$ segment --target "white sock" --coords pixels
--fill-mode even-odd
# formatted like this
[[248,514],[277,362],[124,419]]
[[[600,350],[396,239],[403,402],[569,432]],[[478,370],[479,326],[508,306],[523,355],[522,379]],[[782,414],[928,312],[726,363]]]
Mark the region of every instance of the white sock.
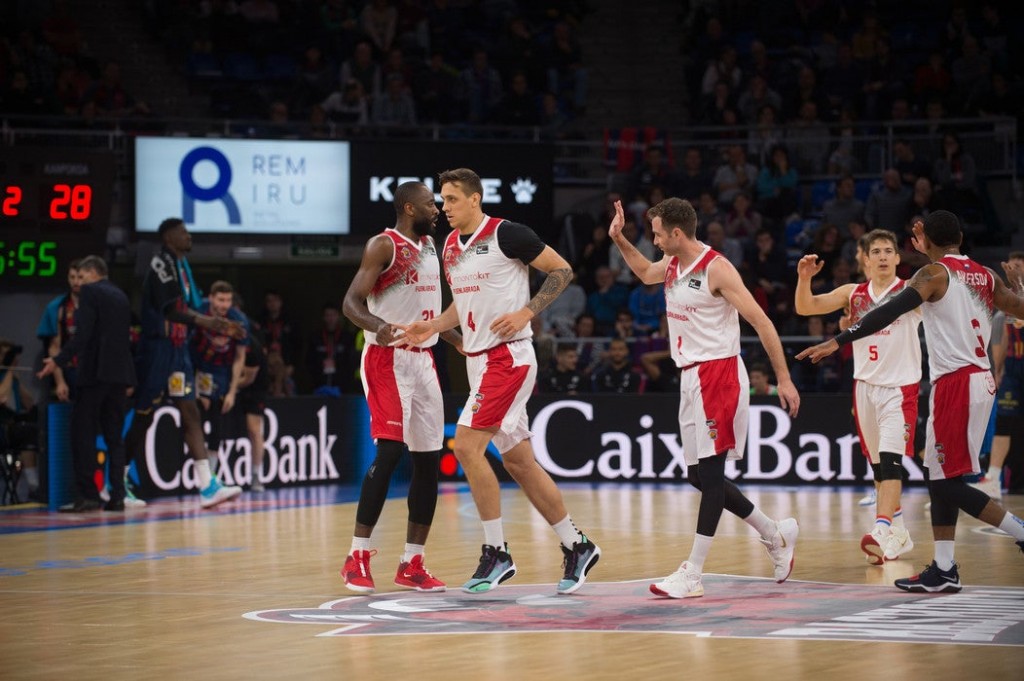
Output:
[[551,525],[552,528],[560,538],[562,545],[571,550],[574,543],[582,541],[582,535],[575,525],[568,514],[566,517],[557,523]]
[[1001,467],[998,468],[994,467],[990,467],[985,474],[985,479],[1000,481],[1001,473]]
[[935,561],[939,569],[945,571],[950,570],[954,564],[954,548],[955,542],[952,540],[945,540],[941,541],[937,540],[935,543]]
[[369,551],[371,547],[371,537],[355,537],[354,535],[349,555],[354,555],[358,551]]
[[491,520],[482,521],[484,532],[484,543],[504,551],[505,543],[501,517]]
[[999,529],[1010,535],[1019,541],[1024,541],[1024,520],[1016,516],[1008,511],[999,525]]
[[905,529],[903,514],[901,506],[895,510],[892,520],[892,526]]
[[416,544],[406,543],[404,553],[401,560],[403,563],[407,563],[411,562],[412,558],[417,555],[423,555],[425,550],[425,546]]
[[771,539],[777,531],[777,523],[772,519],[765,515],[759,508],[755,507],[752,513],[745,518],[743,520],[757,531],[762,539]]
[[703,573],[703,567],[714,537],[698,534],[696,533],[688,560],[693,566],[698,573]]
[[209,459],[203,458],[195,462],[196,469],[199,477],[200,486],[200,490],[205,490],[211,483],[213,478],[210,465]]

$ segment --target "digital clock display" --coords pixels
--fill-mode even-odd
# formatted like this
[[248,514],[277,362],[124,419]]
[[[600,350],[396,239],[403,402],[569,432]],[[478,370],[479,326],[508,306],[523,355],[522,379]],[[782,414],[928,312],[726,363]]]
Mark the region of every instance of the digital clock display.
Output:
[[102,255],[110,222],[114,181],[115,156],[111,153],[73,150],[51,147],[15,147],[4,147],[0,156],[0,281],[5,288],[30,286],[35,284],[62,286],[68,264],[74,259],[90,254]]

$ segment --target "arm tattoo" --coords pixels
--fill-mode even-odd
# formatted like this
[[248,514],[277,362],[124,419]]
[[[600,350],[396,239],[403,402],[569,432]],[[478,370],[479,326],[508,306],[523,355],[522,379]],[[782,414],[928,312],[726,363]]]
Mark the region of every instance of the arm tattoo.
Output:
[[568,268],[561,268],[550,271],[548,275],[537,294],[528,302],[527,307],[536,315],[549,306],[562,292],[568,285],[572,278],[572,271]]

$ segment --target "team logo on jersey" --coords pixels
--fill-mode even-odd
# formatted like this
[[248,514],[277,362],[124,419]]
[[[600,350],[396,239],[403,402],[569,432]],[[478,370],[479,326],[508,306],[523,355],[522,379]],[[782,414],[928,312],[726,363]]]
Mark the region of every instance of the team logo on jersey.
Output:
[[944,448],[942,443],[937,443],[935,444],[937,462],[941,465],[945,464],[945,459]]
[[708,433],[709,438],[713,441],[717,440],[718,435],[718,431],[716,430],[709,430]]
[[905,442],[910,440],[912,434],[911,432],[911,428],[910,424],[904,424],[904,438]]
[[400,252],[402,258],[406,260],[411,258],[412,256],[411,250],[407,246],[403,246]]
[[691,289],[699,290],[701,288],[702,280],[695,278],[690,278],[688,284]]
[[485,395],[481,393],[476,393],[474,396],[474,403],[471,407],[471,412],[476,413],[479,411],[482,405]]
[[479,255],[482,254],[487,254],[489,251],[489,247],[487,244],[477,245],[476,248],[475,253]]
[[405,284],[409,285],[418,283],[418,272],[415,270],[408,270],[405,275]]

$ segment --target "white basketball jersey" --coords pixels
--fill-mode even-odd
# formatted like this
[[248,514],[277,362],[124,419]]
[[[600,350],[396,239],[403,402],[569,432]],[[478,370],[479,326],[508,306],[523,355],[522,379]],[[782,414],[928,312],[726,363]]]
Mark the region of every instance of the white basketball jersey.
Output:
[[446,278],[451,289],[459,319],[463,338],[463,351],[467,353],[479,353],[507,342],[532,337],[532,330],[529,324],[511,338],[504,338],[492,332],[489,327],[499,316],[522,309],[529,301],[528,266],[518,259],[506,257],[499,248],[497,234],[504,219],[486,216],[465,244],[461,243],[458,230],[453,230],[447,237],[444,248],[443,257]]
[[[672,356],[677,366],[681,368],[700,362],[731,357],[740,354],[740,330],[737,310],[722,297],[713,295],[709,288],[708,271],[710,264],[722,256],[705,244],[704,250],[688,268],[680,270],[678,258],[672,257],[668,260],[665,281],[666,306]],[[727,261],[723,258],[720,266],[726,266]]]
[[[418,242],[408,239],[395,229],[386,229],[382,235],[392,241],[394,252],[391,263],[379,276],[367,298],[368,309],[372,314],[389,323],[401,324],[432,319],[441,313],[440,267],[433,239],[429,236],[422,236]],[[429,347],[435,345],[439,337],[436,333],[418,347]],[[367,345],[376,343],[376,333],[366,331],[365,336]]]
[[924,302],[923,319],[929,355],[930,380],[933,382],[944,375],[972,365],[984,370],[990,369],[987,349],[991,334],[991,321],[994,314],[993,294],[995,285],[994,277],[988,269],[962,255],[947,255],[936,262],[948,270],[949,284],[945,294],[938,302]]
[[[854,379],[874,385],[892,387],[899,387],[920,382],[922,353],[917,330],[921,322],[921,311],[915,310],[898,318],[889,326],[868,337],[853,341]],[[876,307],[886,302],[906,288],[906,281],[896,278],[880,295],[875,296],[870,282],[861,283],[851,292],[849,300],[852,323],[857,323],[863,316]]]

